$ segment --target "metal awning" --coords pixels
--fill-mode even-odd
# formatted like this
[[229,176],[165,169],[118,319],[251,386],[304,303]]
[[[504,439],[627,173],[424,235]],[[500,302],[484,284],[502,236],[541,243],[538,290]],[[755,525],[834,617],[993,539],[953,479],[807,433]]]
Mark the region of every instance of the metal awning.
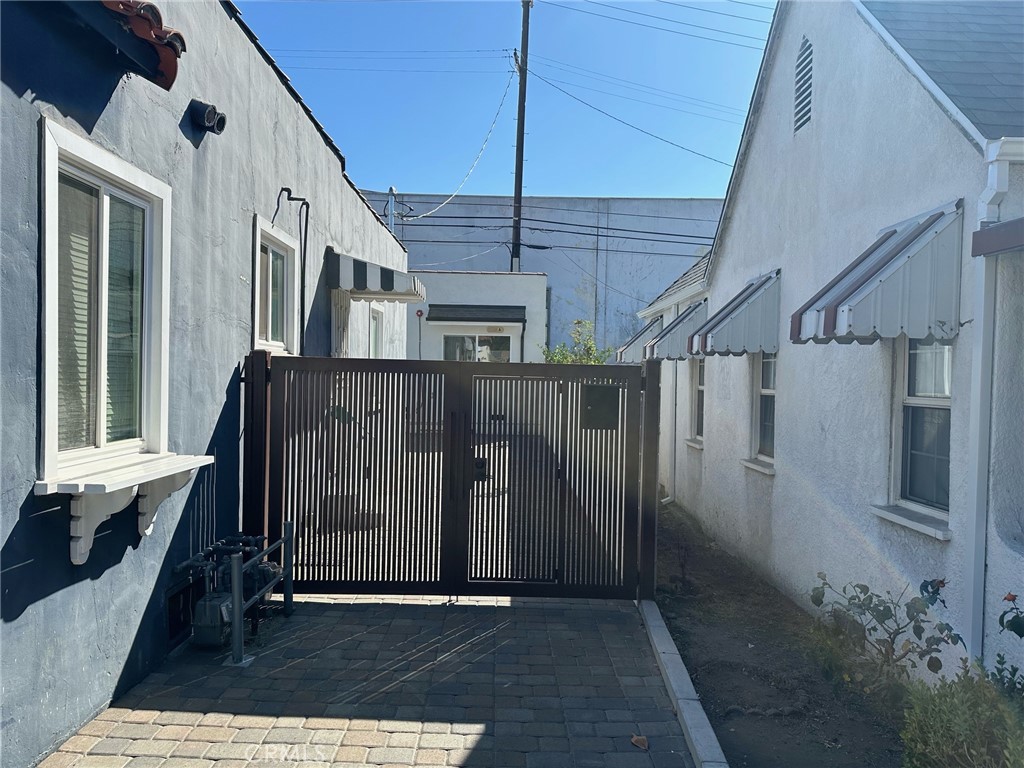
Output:
[[915,339],[927,338],[948,339],[957,335],[959,324],[959,297],[962,244],[962,199],[883,230],[871,246],[791,316],[790,337],[794,343],[814,342],[871,343],[880,338],[894,338],[902,334]]
[[659,333],[646,344],[645,357],[649,359],[661,359],[670,360],[683,359],[690,356],[687,344],[689,338],[707,319],[707,300],[703,299],[688,306]]
[[514,324],[526,324],[526,307],[522,305],[486,305],[464,304],[430,304],[426,318],[427,322],[453,322],[486,324],[491,323]]
[[327,254],[327,272],[328,288],[346,290],[353,299],[373,300],[391,302],[410,302],[417,303],[426,301],[426,290],[418,278],[403,272],[341,254],[329,248]]
[[990,256],[1013,252],[1024,253],[1024,217],[989,225],[973,233],[972,240],[972,257]]
[[690,355],[739,355],[758,352],[776,352],[778,348],[778,319],[780,307],[779,278],[782,270],[777,270],[749,281],[744,289],[693,333],[688,340]]
[[635,334],[622,346],[616,352],[616,361],[620,363],[641,363],[644,358],[644,348],[647,342],[661,331],[663,319],[659,316],[649,322]]

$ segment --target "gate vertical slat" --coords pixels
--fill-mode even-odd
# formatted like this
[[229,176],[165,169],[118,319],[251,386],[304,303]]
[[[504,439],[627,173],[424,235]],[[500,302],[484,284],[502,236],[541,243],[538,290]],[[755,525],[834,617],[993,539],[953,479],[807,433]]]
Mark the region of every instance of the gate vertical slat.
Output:
[[267,500],[269,461],[269,386],[270,354],[265,350],[255,350],[247,356],[243,370],[245,386],[243,477],[242,532],[248,535],[268,535]]
[[643,363],[644,393],[642,431],[643,437],[641,479],[640,531],[642,535],[639,559],[641,567],[639,593],[640,599],[654,599],[656,585],[657,529],[657,475],[660,420],[660,400],[661,362],[657,360],[648,360]]

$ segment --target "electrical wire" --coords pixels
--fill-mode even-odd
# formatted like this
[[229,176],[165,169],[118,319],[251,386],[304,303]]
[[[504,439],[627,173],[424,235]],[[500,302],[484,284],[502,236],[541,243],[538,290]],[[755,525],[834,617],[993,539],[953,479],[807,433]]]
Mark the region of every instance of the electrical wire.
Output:
[[621,7],[602,2],[599,0],[584,0],[584,2],[618,11],[624,13],[629,13],[679,25],[696,28],[721,34],[725,34],[758,41],[764,43],[765,39],[758,36],[743,34],[717,28],[708,27],[678,20]]
[[753,17],[731,14],[721,11],[713,10],[709,9],[677,2],[673,0],[655,0],[657,2],[717,15],[766,24],[770,24],[770,21]]
[[727,167],[731,168],[732,164],[726,162],[684,146],[632,124],[568,92],[531,70],[530,73],[556,90],[578,102],[622,124],[648,136],[697,156]]
[[724,40],[666,28],[599,13],[558,3],[551,0],[539,0],[547,5],[611,20],[623,23],[703,40],[762,52],[762,47],[754,46],[732,41]]
[[743,125],[741,121],[730,120],[724,117],[703,114],[694,112],[669,105],[661,104],[600,89],[591,87],[577,83],[551,78],[551,81],[586,90],[616,97],[623,99],[654,106],[681,113],[722,122],[739,126]]
[[[633,249],[601,248],[602,251],[612,253],[622,253],[636,255],[678,258],[691,258],[696,254],[688,253],[671,253],[660,251],[648,251]],[[490,245],[504,242],[495,240],[468,241],[456,240],[420,239],[401,238],[403,243],[424,244],[436,244],[465,245],[469,244],[484,245]],[[584,246],[571,246],[563,245],[556,248],[592,252],[595,248]],[[540,247],[523,242],[522,247],[534,250],[549,250],[555,247],[544,246]],[[679,245],[689,245],[684,243]]]
[[419,263],[410,266],[410,269],[417,269],[428,266],[438,266],[466,261],[490,253],[506,244],[502,242],[486,250],[461,258],[438,262],[426,263]]
[[504,103],[516,73],[512,71],[507,82],[496,112],[479,151],[471,166],[455,191],[444,201],[426,213],[415,216],[400,217],[404,221],[413,221],[427,217],[441,209],[457,196],[475,169],[485,150],[501,112]]
[[384,57],[364,55],[351,55],[328,53],[293,53],[289,54],[279,54],[276,59],[298,59],[350,61],[363,60],[380,62],[418,60],[435,61],[439,62],[450,61],[491,60],[507,58],[504,54],[496,54],[457,56],[426,56],[420,55],[398,56],[390,56]]
[[[611,239],[640,242],[651,242],[666,243],[674,245],[710,245],[713,240],[711,236],[691,235],[674,235],[674,237],[684,238],[693,238],[689,240],[677,240],[660,238],[642,237],[630,235],[621,235],[611,232],[556,229],[550,227],[530,226],[526,224],[531,219],[525,219],[521,229],[549,234],[585,237],[603,237]],[[470,225],[448,224],[434,224],[432,228],[455,228],[460,229],[469,227],[470,232],[483,231],[491,231],[508,229],[511,225],[503,225],[499,227],[477,227]]]
[[511,49],[421,49],[417,50],[395,49],[388,50],[380,49],[332,49],[310,48],[269,48],[269,52],[283,52],[296,53],[309,52],[347,54],[353,53],[364,54],[394,54],[403,55],[407,54],[458,53],[507,53]]
[[287,65],[287,70],[308,70],[333,71],[401,73],[412,74],[438,73],[465,74],[505,74],[506,70],[471,70],[449,69],[395,69],[339,67],[299,66]]
[[[651,218],[669,220],[689,221],[718,222],[718,218],[685,217],[666,215],[603,211],[555,206],[546,206],[528,203],[524,201],[521,207],[543,210],[561,211],[597,215],[602,213],[616,217],[628,217]],[[463,206],[512,208],[511,199],[508,203],[488,202],[459,201],[459,205]],[[439,216],[434,218],[508,218],[508,214],[500,216]],[[396,201],[397,204],[405,206],[411,210],[412,206],[404,201]],[[416,198],[416,193],[407,193],[406,198]],[[425,204],[432,204],[430,200],[421,200]],[[417,195],[422,198],[428,195]]]
[[616,81],[612,84],[621,83],[652,92],[658,95],[663,94],[684,101],[695,102],[702,105],[709,105],[705,108],[726,112],[733,112],[740,116],[745,115],[746,109],[736,107],[706,100],[667,90],[606,74],[570,63],[537,54],[533,54],[530,59],[539,60],[537,63],[584,77],[599,80]]
[[[627,293],[599,278],[585,269],[568,254],[563,251],[561,247],[553,249],[561,251],[566,258],[583,273],[587,275],[610,290],[638,302],[647,304],[647,300],[637,297]],[[543,253],[541,256],[547,258],[548,262],[553,261]]]
[[[550,224],[570,227],[591,228],[597,230],[596,234],[612,237],[620,237],[624,239],[634,239],[643,240],[647,238],[634,238],[629,236],[612,234],[612,231],[648,235],[652,235],[713,241],[714,236],[686,233],[678,233],[653,230],[641,230],[580,222],[573,222],[526,217],[521,221],[539,224]],[[510,227],[510,224],[487,226],[468,224],[449,223],[445,224],[430,222],[421,224],[411,224],[411,226],[442,228],[473,228],[481,230],[490,230]],[[488,220],[509,218],[505,216],[440,216],[439,218],[454,218],[462,220],[484,219]],[[542,231],[556,232],[560,231],[566,234],[578,234],[593,235],[595,232],[584,232],[548,229]]]
[[767,11],[774,12],[774,6],[766,6],[761,4],[749,2],[745,2],[744,0],[727,0],[727,2],[731,2],[737,4],[748,6],[756,8]]

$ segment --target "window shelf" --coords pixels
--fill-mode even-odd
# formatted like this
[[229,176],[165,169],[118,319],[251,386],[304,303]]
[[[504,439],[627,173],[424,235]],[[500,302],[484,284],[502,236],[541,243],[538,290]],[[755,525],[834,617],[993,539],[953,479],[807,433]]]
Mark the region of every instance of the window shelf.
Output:
[[148,535],[152,530],[158,507],[168,496],[188,483],[199,467],[213,463],[213,456],[180,455],[171,453],[142,453],[130,456],[107,457],[91,462],[77,464],[54,477],[37,481],[34,488],[36,496],[58,493],[71,495],[71,535],[70,554],[72,562],[77,565],[84,564],[89,556],[97,527],[116,513],[124,509],[138,496],[138,529],[141,536]]
[[744,467],[768,476],[775,476],[775,469],[774,464],[760,459],[742,459],[741,463]]
[[892,523],[914,530],[942,541],[949,541],[952,536],[947,522],[929,514],[921,512],[899,505],[872,505],[868,510],[873,514]]
[[704,451],[704,443],[703,439],[695,438],[684,439],[684,444],[690,448],[700,451]]

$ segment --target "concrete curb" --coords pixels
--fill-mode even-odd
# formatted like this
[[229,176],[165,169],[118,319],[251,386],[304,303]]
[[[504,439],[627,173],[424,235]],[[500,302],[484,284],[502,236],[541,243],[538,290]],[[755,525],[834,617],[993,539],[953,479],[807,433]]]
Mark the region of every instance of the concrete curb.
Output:
[[697,768],[728,768],[728,764],[715,734],[705,713],[683,662],[656,603],[651,600],[640,600],[638,606],[660,669],[692,756]]

